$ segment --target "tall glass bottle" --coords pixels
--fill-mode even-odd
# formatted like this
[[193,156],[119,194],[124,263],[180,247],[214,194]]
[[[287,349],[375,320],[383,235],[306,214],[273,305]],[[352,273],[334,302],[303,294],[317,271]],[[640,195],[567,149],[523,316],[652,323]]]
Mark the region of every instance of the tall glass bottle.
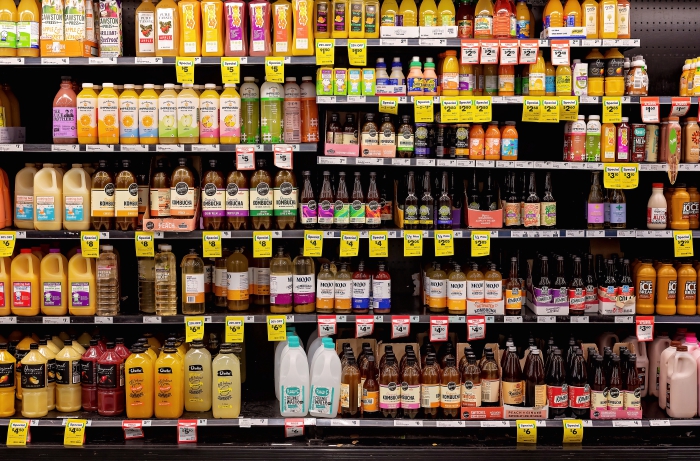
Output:
[[551,172],[546,172],[544,195],[540,204],[540,214],[541,226],[544,228],[552,228],[556,227],[556,202],[552,194],[552,185]]
[[573,273],[571,281],[568,288],[569,312],[569,315],[574,316],[581,316],[585,313],[586,291],[586,286],[582,277],[581,258],[575,256],[574,260]]
[[217,167],[217,161],[213,159],[209,161],[209,168],[204,174],[201,183],[201,193],[202,215],[203,224],[205,230],[218,230],[223,229],[226,203],[225,180],[223,174]]
[[270,311],[273,313],[292,313],[293,276],[292,261],[284,251],[284,247],[280,246],[270,263]]
[[317,277],[316,296],[316,312],[322,314],[328,314],[333,313],[334,302],[335,298],[335,292],[334,287],[335,283],[333,274],[330,270],[330,266],[328,263],[324,263]]
[[414,172],[410,171],[408,175],[407,188],[407,195],[404,201],[404,229],[409,230],[414,230],[419,228],[419,209],[418,198],[415,193],[415,179]]
[[354,181],[353,188],[349,210],[349,217],[350,227],[356,229],[360,229],[364,227],[366,218],[366,205],[361,183],[360,176],[361,176],[360,172],[354,172]]
[[399,372],[394,354],[389,354],[385,352],[383,359],[385,363],[381,366],[379,376],[380,398],[380,410],[383,418],[397,418],[400,405],[400,391]]
[[243,253],[243,248],[236,248],[226,259],[226,279],[227,283],[226,290],[227,308],[231,311],[240,311],[247,310],[249,306],[250,281],[249,278],[249,265],[247,257]]
[[378,375],[376,367],[375,358],[373,355],[369,355],[366,360],[367,362],[367,373],[363,383],[362,384],[362,406],[361,404],[362,417],[368,419],[379,418],[379,385],[376,378]]
[[506,203],[504,212],[505,216],[505,226],[512,228],[518,227],[521,225],[520,204],[520,198],[516,191],[516,177],[515,173],[511,173],[510,175],[508,196],[506,199]]
[[105,160],[98,161],[98,168],[92,176],[91,195],[91,226],[93,230],[109,230],[114,229],[115,211],[115,180],[112,172]]
[[183,314],[188,315],[204,314],[205,310],[204,275],[204,263],[197,253],[196,249],[190,249],[188,254],[183,258],[181,263],[182,277],[182,310]]
[[351,313],[352,300],[352,274],[347,269],[347,264],[343,263],[340,266],[340,270],[336,273],[335,278],[334,291],[335,299],[334,310],[336,314],[347,314]]
[[376,182],[376,172],[370,172],[370,181],[367,192],[365,210],[365,219],[366,227],[370,229],[375,229],[379,228],[382,220],[381,217],[381,201]]
[[456,362],[454,356],[446,357],[446,365],[442,371],[441,376],[441,390],[440,395],[442,414],[444,418],[453,419],[458,419],[460,414],[461,396],[461,376],[456,366]]
[[540,208],[540,200],[537,194],[535,173],[531,171],[528,186],[528,194],[524,204],[524,211],[523,224],[525,228],[538,229],[541,223]]
[[340,390],[340,404],[341,416],[346,417],[356,417],[360,411],[362,392],[362,387],[359,368],[357,365],[354,355],[351,351],[347,357],[347,364],[342,368]]
[[[156,315],[164,316],[177,315],[177,281],[176,262],[171,245],[166,244],[159,247],[155,257],[156,289],[155,297],[156,311]],[[98,296],[100,291],[98,284]]]
[[434,419],[438,417],[440,405],[440,371],[436,364],[434,355],[428,355],[425,361],[425,364],[421,370],[421,405],[423,409],[423,416],[427,419]]
[[522,370],[515,346],[509,346],[508,354],[503,369],[503,375],[502,379],[503,385],[503,403],[508,405],[517,406],[524,406],[524,382]]
[[526,385],[525,392],[525,407],[544,407],[547,403],[547,389],[545,379],[545,372],[540,350],[536,349],[530,352],[530,357],[525,374]]
[[241,142],[244,144],[258,144],[260,141],[260,91],[255,81],[255,77],[244,77],[244,82],[240,89],[241,101]]
[[485,352],[485,359],[483,364],[481,367],[481,382],[482,396],[481,398],[482,406],[487,407],[496,407],[500,406],[500,379],[498,363],[495,360],[493,351],[488,348]]
[[184,403],[186,411],[210,411],[212,403],[212,360],[210,352],[205,348],[202,340],[195,340],[191,343],[191,347],[185,356],[184,364],[185,372],[185,401]]
[[573,360],[568,384],[569,402],[570,414],[577,418],[581,418],[590,413],[590,388],[588,384],[587,370],[582,350],[577,349],[576,354]]
[[253,174],[250,181],[250,213],[253,230],[270,230],[272,226],[272,218],[274,206],[272,186],[272,177],[266,169],[267,163],[265,159],[256,159],[257,170]]
[[294,258],[293,263],[293,310],[297,313],[311,313],[315,311],[316,304],[315,299],[316,288],[315,277],[315,268],[313,259],[303,255],[303,249],[300,249],[299,255]]
[[234,169],[228,175],[226,179],[226,202],[225,206],[226,210],[226,228],[233,230],[247,230],[250,211],[249,188],[248,179],[245,173]]
[[346,229],[350,221],[349,197],[347,189],[345,172],[340,172],[339,177],[338,184],[335,196],[335,200],[333,210],[333,223],[336,228],[341,229]]
[[173,171],[171,176],[170,205],[170,216],[175,218],[184,219],[190,219],[194,218],[197,206],[198,195],[195,191],[197,186],[197,176],[188,165],[188,158],[178,158],[178,165]]
[[551,355],[548,359],[545,381],[547,386],[547,397],[549,408],[549,418],[554,418],[559,416],[563,416],[566,412],[568,407],[568,390],[566,376],[566,368],[562,356],[562,351],[558,349],[554,349]]
[[357,271],[354,272],[352,278],[352,312],[356,314],[365,314],[369,312],[370,296],[370,275],[365,271],[364,262],[361,261],[358,266]]
[[619,189],[612,189],[610,197],[610,229],[626,229],[626,198],[623,190]]
[[330,171],[323,171],[323,179],[322,188],[319,195],[318,204],[318,223],[321,229],[329,229],[332,227],[334,214],[334,206],[333,193],[330,181]]
[[422,185],[423,193],[420,200],[419,213],[419,227],[422,229],[433,229],[434,225],[434,211],[435,201],[432,195],[430,175],[428,171],[423,172],[423,180]]
[[138,185],[135,174],[131,170],[131,161],[127,159],[122,160],[122,170],[115,176],[115,214],[116,216],[115,223],[118,230],[136,230],[138,219]]
[[604,229],[604,198],[600,181],[600,172],[593,172],[591,188],[588,196],[587,205],[587,229]]
[[273,193],[274,205],[274,212],[276,228],[281,230],[288,229],[294,229],[296,224],[298,208],[298,190],[295,176],[292,170],[280,169],[275,176]]
[[299,206],[300,210],[299,209],[300,222],[305,229],[312,229],[316,228],[317,222],[317,204],[311,182],[311,171],[303,171],[303,186],[301,194]]
[[212,372],[212,412],[214,418],[238,418],[240,413],[241,401],[241,367],[240,360],[234,352],[233,345],[228,343],[221,344],[220,352],[213,361],[211,366]]
[[449,188],[449,179],[448,172],[443,171],[441,185],[441,194],[437,202],[438,211],[437,212],[437,229],[443,230],[452,229],[453,225],[452,214],[452,201]]
[[464,407],[482,407],[482,401],[481,370],[477,362],[474,354],[469,354],[466,359],[466,365],[462,371],[461,380],[461,405]]
[[506,299],[505,304],[505,314],[511,316],[516,316],[521,315],[522,306],[521,301],[523,294],[521,290],[521,284],[518,275],[518,265],[516,256],[511,258],[509,277],[507,282],[505,295]]
[[465,273],[461,271],[461,267],[459,264],[455,264],[453,270],[448,275],[447,298],[447,305],[449,314],[461,315],[465,314],[466,310],[467,282],[467,278]]
[[96,285],[97,290],[96,303],[96,315],[101,316],[113,316],[118,315],[119,307],[119,274],[118,259],[114,252],[112,245],[104,245],[96,263],[97,276]]
[[401,406],[404,418],[413,419],[417,417],[420,411],[421,386],[420,385],[421,374],[419,365],[414,354],[408,354],[405,367],[401,371]]

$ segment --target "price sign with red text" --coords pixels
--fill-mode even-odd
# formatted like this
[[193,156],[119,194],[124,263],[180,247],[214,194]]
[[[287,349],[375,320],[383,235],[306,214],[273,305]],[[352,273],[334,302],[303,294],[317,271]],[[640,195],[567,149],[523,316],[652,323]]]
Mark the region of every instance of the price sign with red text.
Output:
[[323,337],[334,335],[337,333],[337,321],[335,315],[318,315],[318,336]]
[[672,107],[669,116],[674,117],[682,117],[686,115],[690,107],[691,103],[691,97],[672,97],[671,101],[672,103]]
[[653,341],[654,323],[654,316],[638,316],[635,318],[636,326],[636,334],[638,341],[643,342]]
[[399,338],[408,337],[410,333],[410,316],[392,316],[392,327],[391,338],[394,339]]
[[448,337],[448,332],[449,318],[446,316],[432,316],[430,319],[430,327],[429,336],[431,342],[438,342],[447,341]]
[[467,316],[467,334],[468,332],[467,340],[469,341],[485,339],[485,329],[486,327],[485,316]]
[[500,64],[513,65],[518,64],[518,41],[500,41]]
[[374,328],[374,316],[370,315],[357,315],[356,318],[356,338],[371,336],[373,332]]
[[283,144],[273,145],[274,155],[274,165],[280,169],[284,169],[291,170],[293,166],[292,146]]
[[253,146],[248,146],[236,145],[236,170],[255,170],[255,152]]
[[480,57],[480,42],[475,40],[461,40],[461,55],[460,64],[478,64]]
[[536,63],[539,44],[538,40],[520,40],[520,47],[519,64],[532,64]]
[[568,40],[552,40],[551,45],[552,52],[551,53],[551,61],[552,65],[564,65],[568,66],[570,63],[570,45]]
[[142,420],[123,420],[122,423],[122,427],[124,432],[125,440],[135,439],[140,438],[144,438],[144,435],[142,427]]
[[484,41],[481,43],[480,64],[497,64],[499,56],[498,54],[499,48],[499,42],[494,42]]
[[304,418],[285,418],[285,438],[304,436]]
[[645,123],[660,123],[660,116],[659,97],[641,97],[640,100],[642,121]]
[[197,420],[178,420],[178,443],[197,443]]

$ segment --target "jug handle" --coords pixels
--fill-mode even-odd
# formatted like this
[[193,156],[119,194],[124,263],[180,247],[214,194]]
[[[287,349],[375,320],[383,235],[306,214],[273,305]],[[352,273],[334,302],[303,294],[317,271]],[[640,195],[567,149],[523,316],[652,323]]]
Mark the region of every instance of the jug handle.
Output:
[[81,174],[81,189],[83,189],[90,188],[87,185],[85,177],[87,173],[85,174]]

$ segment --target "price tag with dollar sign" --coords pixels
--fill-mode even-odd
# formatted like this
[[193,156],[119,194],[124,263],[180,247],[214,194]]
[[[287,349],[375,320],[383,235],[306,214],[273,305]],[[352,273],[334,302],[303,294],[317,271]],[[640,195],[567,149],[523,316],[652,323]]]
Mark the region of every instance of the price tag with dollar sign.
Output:
[[490,231],[472,231],[471,236],[471,252],[473,257],[488,256],[490,253]]
[[359,232],[355,231],[341,231],[340,248],[340,257],[355,257],[358,255],[359,247]]
[[451,230],[436,230],[434,234],[435,248],[435,256],[454,256],[454,232]]
[[388,231],[369,231],[369,257],[379,257],[384,258],[388,257]]
[[284,58],[278,57],[269,57],[269,56],[265,58],[265,73],[266,81],[274,83],[284,83]]
[[394,339],[399,338],[408,337],[410,333],[410,316],[396,316],[396,315],[392,317],[392,327],[391,338]]
[[221,58],[222,83],[226,84],[236,84],[240,83],[240,57],[225,57],[227,58]]
[[517,443],[536,444],[537,440],[537,429],[535,420],[516,420],[517,434]]
[[430,319],[430,342],[436,342],[447,341],[448,337],[448,333],[449,319],[447,316],[432,316]]
[[253,231],[253,242],[254,258],[268,258],[272,257],[272,232],[268,231]]
[[311,257],[322,257],[323,241],[323,235],[322,231],[311,231],[305,230],[304,235],[304,245],[303,250],[304,256]]
[[286,315],[267,315],[267,321],[268,341],[283,341],[287,339],[286,332]]
[[643,342],[653,341],[654,325],[654,316],[638,316],[635,318],[636,326],[636,334],[638,341]]
[[28,441],[30,422],[30,420],[23,420],[11,419],[8,425],[8,430],[6,444],[8,446],[25,446]]
[[154,232],[135,231],[135,235],[136,257],[155,257],[154,244]]
[[674,256],[677,258],[690,257],[694,257],[693,246],[693,240],[691,231],[673,231],[674,247]]
[[622,97],[603,97],[603,114],[602,118],[604,123],[621,123],[622,119]]
[[225,322],[226,320],[225,341],[227,343],[243,343],[244,339],[244,317],[236,316],[227,316]]
[[16,239],[16,231],[4,231],[0,233],[0,257],[8,257],[12,256],[15,247]]
[[73,446],[83,446],[85,439],[85,429],[87,425],[87,421],[83,419],[68,419],[65,424],[64,439],[64,445]]
[[222,255],[222,235],[220,231],[206,231],[202,233],[203,245],[203,258],[220,258]]
[[486,327],[485,316],[478,315],[480,316],[467,316],[467,331],[468,335],[467,339],[468,341],[485,339],[485,329]]
[[318,315],[318,336],[323,337],[335,335],[337,331],[337,320],[335,315]]
[[205,320],[203,316],[197,316],[195,317],[185,317],[186,331],[186,342],[190,343],[195,340],[203,340],[204,334],[204,326]]
[[99,240],[100,236],[99,232],[91,231],[82,231],[81,234],[81,250],[83,257],[88,258],[99,258]]
[[418,256],[422,256],[422,252],[423,242],[422,231],[404,231],[404,257]]

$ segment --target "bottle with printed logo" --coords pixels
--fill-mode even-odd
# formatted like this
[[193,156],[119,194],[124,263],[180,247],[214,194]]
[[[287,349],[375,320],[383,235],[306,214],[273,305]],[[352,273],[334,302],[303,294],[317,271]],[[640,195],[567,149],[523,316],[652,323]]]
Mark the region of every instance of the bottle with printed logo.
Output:
[[154,398],[155,394],[154,383],[154,371],[155,361],[147,352],[149,349],[147,344],[140,343],[133,346],[131,350],[131,354],[127,359],[125,363],[126,411],[127,418],[133,419],[152,418],[154,410]]
[[568,378],[569,409],[568,414],[577,418],[581,418],[588,414],[590,410],[590,387],[588,383],[587,369],[582,350],[577,348],[576,353],[572,361]]
[[155,375],[154,380],[156,388],[154,405],[156,418],[164,418],[168,419],[179,418],[182,414],[183,410],[184,390],[184,379],[183,375],[184,367],[183,360],[179,357],[177,348],[173,342],[166,341],[164,348],[155,363]]
[[124,410],[125,401],[124,384],[124,360],[115,352],[115,342],[108,342],[106,345],[107,349],[99,358],[96,365],[97,389],[97,410],[100,415],[107,416],[115,416],[121,414]]
[[586,306],[586,286],[582,277],[582,272],[581,257],[575,257],[573,264],[573,273],[571,281],[568,287],[569,315],[574,316],[581,316],[584,314]]
[[547,394],[547,402],[549,406],[549,418],[564,416],[568,407],[568,392],[566,378],[566,368],[563,361],[562,355],[562,351],[558,349],[554,349],[547,361],[548,361],[545,375],[545,379]]
[[47,384],[48,406],[48,410],[50,411],[55,409],[56,381],[56,356],[52,349],[47,346],[48,340],[44,338],[39,340],[39,353],[47,359]]
[[17,256],[12,260],[11,267],[12,292],[11,297],[11,310],[13,315],[22,316],[34,316],[39,314],[40,310],[40,261],[32,252],[30,248],[23,248]]
[[226,191],[224,188],[224,178],[223,174],[217,167],[217,162],[214,158],[209,161],[209,168],[203,175],[201,185],[202,219],[205,230],[219,230],[223,228],[224,215],[226,214]]
[[298,189],[294,173],[290,170],[280,169],[277,173],[274,180],[273,198],[274,204],[273,206],[275,219],[276,228],[283,230],[288,229],[293,230],[296,224],[298,208]]
[[241,399],[241,365],[239,359],[233,350],[233,344],[225,343],[221,345],[219,353],[211,364],[211,374],[212,378],[211,389],[211,403],[212,413],[214,418],[238,418],[240,413]]
[[471,270],[466,274],[467,282],[467,300],[471,302],[484,302],[484,275],[480,270],[479,272],[478,264],[474,263],[471,266]]
[[420,365],[413,353],[406,354],[406,363],[401,372],[400,381],[401,379],[401,402],[400,406],[402,410],[404,418],[413,419],[417,417],[420,411],[421,403],[421,376]]
[[435,266],[435,270],[430,274],[429,303],[429,310],[432,312],[444,312],[447,308],[447,273],[442,269],[440,264],[438,262]]
[[525,407],[544,407],[547,403],[547,388],[546,384],[544,366],[540,350],[534,348],[530,353],[526,362],[525,379]]
[[502,282],[503,278],[502,274],[496,270],[496,264],[491,264],[488,271],[484,274],[484,286],[485,284],[484,299],[485,302],[498,302],[503,300]]
[[284,253],[284,248],[280,246],[270,263],[270,311],[273,313],[287,314],[292,312],[293,274],[293,267],[292,262],[288,255]]
[[385,314],[390,312],[391,304],[391,281],[389,273],[385,269],[385,265],[380,263],[376,274],[372,278],[372,307],[377,314]]
[[303,187],[299,203],[299,208],[300,224],[302,224],[305,229],[312,229],[316,228],[317,220],[318,207],[311,182],[311,171],[303,171]]
[[235,230],[248,230],[248,219],[250,202],[249,195],[248,179],[245,173],[235,169],[230,172],[226,178],[225,199],[225,209],[226,221],[225,228]]
[[318,222],[321,229],[328,229],[332,228],[334,211],[333,193],[330,181],[330,171],[323,171],[323,181],[321,190],[319,195],[317,208]]
[[[150,217],[170,217],[170,195],[171,191],[170,174],[166,171],[167,163],[167,159],[158,159],[156,162],[156,167],[151,175],[149,189],[149,213]],[[93,188],[93,216],[94,214],[94,197],[95,191]]]
[[453,270],[449,272],[448,276],[447,297],[448,314],[460,315],[464,315],[466,311],[467,287],[467,277],[465,273],[461,271],[461,267],[459,264],[455,264]]
[[253,174],[250,181],[250,214],[252,218],[252,226],[254,230],[270,230],[272,225],[272,220],[274,204],[272,186],[272,177],[266,169],[268,162],[264,159],[256,159],[257,170]]
[[176,263],[171,245],[162,245],[156,254],[155,259],[155,278],[156,282],[155,289],[155,295],[156,315],[177,315]]
[[205,310],[204,277],[204,262],[198,255],[196,249],[190,249],[189,254],[184,257],[181,262],[182,278],[182,312],[186,315],[190,315],[203,314]]
[[131,170],[131,160],[125,159],[121,162],[123,168],[115,177],[115,213],[116,217],[115,222],[117,230],[135,230],[137,226],[138,216],[138,186],[136,176]]
[[311,313],[315,311],[316,306],[315,291],[316,287],[314,262],[312,258],[303,255],[303,248],[300,248],[299,255],[294,258],[293,263],[293,309],[295,313]]
[[428,354],[424,365],[421,370],[421,378],[420,382],[421,386],[421,406],[423,409],[423,417],[427,419],[434,419],[438,417],[441,400],[440,383],[440,370],[436,363],[436,358],[434,354]]
[[106,245],[101,248],[99,257],[96,262],[96,309],[95,314],[99,316],[111,316],[118,315],[119,307],[119,274],[118,259],[114,252],[112,245]]
[[340,266],[340,270],[335,274],[334,293],[335,298],[334,309],[335,314],[351,314],[352,298],[352,274],[347,269],[347,264],[343,263]]
[[697,281],[697,274],[690,261],[682,259],[680,267],[677,271],[678,280],[677,285],[677,315],[696,315]]
[[401,385],[399,377],[399,371],[395,355],[386,351],[382,359],[385,363],[381,365],[379,375],[380,409],[383,418],[397,418],[401,402]]
[[516,316],[521,315],[522,306],[521,301],[522,296],[520,279],[518,277],[518,263],[516,257],[511,257],[510,271],[508,280],[506,284],[505,299],[505,315]]
[[676,305],[678,286],[678,275],[670,260],[663,260],[660,267],[657,269],[656,290],[656,315],[676,315]]
[[330,266],[328,263],[324,263],[317,277],[316,296],[316,313],[325,314],[333,313],[333,309],[335,296],[334,285],[335,285],[334,276],[330,270]]
[[[1,342],[0,348],[0,416],[5,417],[12,417],[15,413],[15,390],[17,386],[16,377],[16,370],[17,366],[16,359],[8,350],[8,342]],[[78,397],[80,403],[80,394]]]
[[[249,309],[249,288],[250,284],[249,275],[249,263],[241,248],[237,248],[226,259],[226,278],[227,284],[226,289],[227,309],[230,311],[243,311]],[[271,265],[277,262],[273,259]]]
[[187,166],[188,158],[178,158],[178,166],[173,171],[171,176],[170,201],[170,216],[174,218],[183,219],[193,219],[197,208],[197,200],[198,194],[195,193],[196,183],[196,177],[192,170]]
[[346,176],[345,172],[340,172],[338,175],[339,177],[337,189],[335,196],[335,201],[333,207],[333,223],[337,229],[347,229],[350,219],[350,212],[349,197],[345,178]]
[[509,346],[507,355],[503,369],[503,375],[502,379],[503,385],[503,401],[504,405],[519,406],[524,406],[525,383],[523,377],[522,369],[517,354],[515,346]]
[[461,376],[459,371],[456,367],[456,362],[454,356],[449,356],[446,360],[446,365],[441,373],[440,398],[440,404],[443,418],[450,419],[459,418],[461,401]]
[[35,343],[30,345],[30,349],[26,356],[21,359],[21,372],[22,404],[21,412],[23,417],[28,418],[37,418],[47,416],[49,404],[48,389],[48,361],[46,357],[39,352],[39,345]]
[[370,276],[365,270],[364,262],[360,262],[357,271],[354,272],[352,279],[352,312],[358,314],[365,314],[369,311],[370,297]]
[[352,350],[350,350],[346,357],[346,363],[342,369],[340,389],[340,412],[343,417],[351,417],[355,416],[359,413],[361,406],[362,386],[359,368],[357,364]]

